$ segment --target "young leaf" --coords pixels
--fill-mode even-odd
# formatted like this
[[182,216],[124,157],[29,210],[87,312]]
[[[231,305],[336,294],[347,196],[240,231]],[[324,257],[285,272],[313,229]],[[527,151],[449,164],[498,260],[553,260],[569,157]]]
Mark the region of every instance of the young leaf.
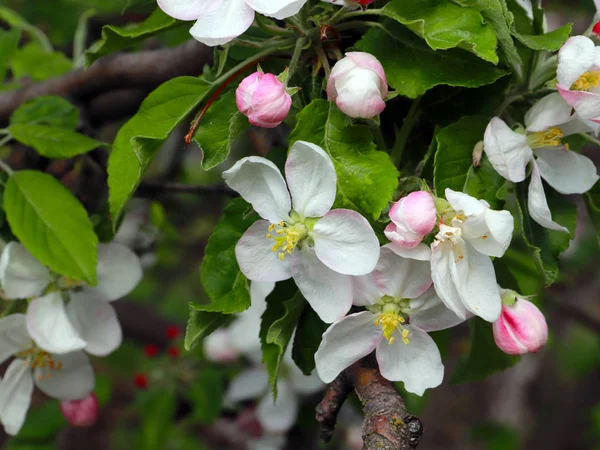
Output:
[[214,422],[219,416],[223,402],[224,395],[221,376],[215,369],[209,368],[201,369],[194,378],[194,382],[187,394],[192,404],[193,409],[192,418],[202,424],[209,424]]
[[155,389],[149,393],[145,400],[141,409],[141,427],[137,447],[147,450],[160,450],[166,448],[166,442],[169,436],[169,427],[173,423],[177,405],[177,398],[173,389]]
[[[413,98],[418,97],[433,87],[440,85],[471,87],[477,87],[490,84],[508,73],[461,49],[433,50],[421,39],[394,21],[387,21],[385,25],[387,30],[373,29],[366,33],[356,45],[361,50],[372,54],[377,57],[384,67],[389,84],[401,94]],[[402,54],[402,58],[397,57]]]
[[230,320],[232,316],[214,312],[200,311],[196,309],[197,304],[190,304],[190,315],[188,321],[184,342],[184,346],[187,351],[189,351],[196,347],[201,341],[204,338],[220,327],[224,325]]
[[17,123],[9,126],[9,132],[16,140],[28,146],[32,147],[41,155],[49,158],[64,159],[85,153],[105,144],[69,129],[39,124]]
[[320,146],[329,154],[336,169],[338,192],[334,207],[348,208],[361,212],[366,216],[376,219],[391,200],[398,182],[398,173],[387,153],[377,151],[372,134],[367,126],[356,124],[339,110],[333,102],[318,99],[314,100],[298,114],[296,127],[290,135],[290,143],[300,140],[311,142]]
[[18,109],[14,111],[10,118],[11,125],[18,124],[40,124],[63,128],[72,130],[75,129],[79,121],[79,115],[78,111],[70,102],[63,98],[58,96],[40,96],[24,103]]
[[72,69],[72,63],[62,52],[48,52],[38,44],[33,42],[27,44],[19,50],[15,52],[10,62],[10,67],[13,73],[14,80],[17,80],[23,77],[28,77],[35,81],[41,81],[62,75],[68,72]]
[[5,79],[9,61],[17,50],[21,35],[21,33],[19,29],[14,28],[8,31],[0,29],[0,83],[3,83]]
[[462,7],[450,2],[440,2],[436,0],[415,0],[411,1],[399,0],[393,0],[384,7],[382,13],[387,16],[401,23],[423,38],[433,50],[442,50],[459,47],[473,53],[483,59],[494,64],[498,63],[498,57],[496,53],[497,40],[495,32],[484,20],[480,12],[472,8]]
[[37,39],[42,48],[47,52],[51,52],[53,48],[51,43],[46,35],[41,30],[34,26],[13,10],[4,6],[0,6],[0,21],[3,21],[7,23],[13,28],[23,30],[30,34]]
[[50,175],[35,171],[20,171],[14,173],[8,181],[4,195],[4,206],[11,229],[27,249],[40,261],[54,271],[77,280],[82,280],[90,284],[96,284],[97,245],[98,240],[93,230],[93,226],[84,208],[68,189]]
[[551,51],[555,51],[559,49],[569,37],[571,32],[572,26],[571,24],[567,24],[551,32],[540,35],[527,35],[521,34],[515,31],[512,32],[513,36],[524,45],[531,49],[539,51],[546,50]]
[[315,361],[314,356],[322,340],[323,333],[327,330],[328,325],[321,320],[316,312],[311,307],[305,307],[299,319],[293,343],[292,352],[292,357],[295,363],[305,375],[310,375],[315,368]]
[[200,78],[186,76],[172,79],[162,84],[145,99],[139,110],[119,131],[115,139],[109,159],[108,169],[109,201],[113,224],[117,224],[126,203],[133,194],[140,182],[146,170],[162,144],[173,130],[204,98],[210,87],[209,83]]
[[479,167],[472,166],[468,169],[464,186],[462,190],[476,199],[488,201],[491,209],[497,210],[502,209],[504,203],[497,195],[498,191],[505,185],[506,181],[502,176],[498,174],[491,164],[485,154]]

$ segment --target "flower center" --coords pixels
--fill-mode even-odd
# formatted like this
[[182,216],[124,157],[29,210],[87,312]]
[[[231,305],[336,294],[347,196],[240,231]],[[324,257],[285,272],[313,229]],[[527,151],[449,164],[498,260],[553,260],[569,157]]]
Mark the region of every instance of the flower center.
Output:
[[385,303],[382,308],[381,312],[373,324],[382,328],[384,337],[391,346],[395,341],[395,337],[393,337],[393,332],[397,329],[401,329],[402,339],[405,345],[409,345],[409,331],[402,326],[402,324],[406,323],[406,319],[401,314],[399,305],[395,303]]
[[85,283],[83,281],[74,279],[66,276],[61,276],[58,281],[58,286],[60,289],[67,290],[73,289],[81,286]]
[[[16,356],[23,359],[25,364],[30,366],[32,370],[37,368],[46,370],[45,378],[52,378],[52,371],[58,371],[62,369],[62,363],[55,361],[53,355],[33,346],[32,348],[19,352]],[[45,376],[38,373],[38,380],[42,380]]]
[[600,73],[597,71],[589,72],[591,71],[587,71],[577,79],[571,86],[571,90],[584,91],[589,91],[590,89],[598,87],[600,84]]
[[285,255],[292,253],[300,242],[308,236],[308,228],[302,223],[289,224],[282,221],[277,224],[271,224],[268,229],[269,233],[265,236],[269,239],[273,239],[274,243],[272,248],[272,252],[278,252],[278,256],[281,261],[285,260]]
[[561,146],[561,139],[564,135],[562,131],[559,127],[552,127],[542,132],[538,132],[530,134],[527,138],[529,144],[531,148],[537,148],[557,146]]

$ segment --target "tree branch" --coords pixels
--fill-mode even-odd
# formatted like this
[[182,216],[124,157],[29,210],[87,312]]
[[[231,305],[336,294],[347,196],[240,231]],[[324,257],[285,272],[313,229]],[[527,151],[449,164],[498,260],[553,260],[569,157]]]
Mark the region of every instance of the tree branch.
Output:
[[325,396],[316,409],[316,417],[321,426],[321,438],[326,442],[330,440],[335,426],[337,415],[343,403],[351,391],[355,390],[363,405],[364,419],[362,430],[364,450],[378,450],[382,449],[397,450],[408,450],[416,448],[423,431],[421,421],[416,417],[409,415],[403,400],[391,382],[382,377],[379,371],[369,358],[365,358],[349,367],[330,384]]
[[[121,53],[101,58],[88,69],[77,69],[62,76],[39,83],[30,84],[20,89],[6,92],[0,94],[0,124],[6,123],[12,112],[25,101],[44,95],[57,95],[69,98],[73,101],[86,103],[99,95],[116,90],[132,88],[149,91],[171,78],[186,75],[197,75],[202,72],[203,65],[212,62],[212,50],[193,39],[177,47],[133,53]],[[113,108],[119,109],[118,102]]]

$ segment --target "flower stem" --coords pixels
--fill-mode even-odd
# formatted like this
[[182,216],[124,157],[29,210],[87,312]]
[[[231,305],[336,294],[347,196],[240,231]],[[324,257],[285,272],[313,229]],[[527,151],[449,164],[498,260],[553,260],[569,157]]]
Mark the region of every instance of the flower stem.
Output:
[[383,15],[383,8],[379,8],[381,9],[372,9],[351,11],[347,12],[344,16],[344,19],[348,18],[357,17],[362,17],[368,15]]
[[397,166],[399,165],[402,159],[403,153],[410,135],[420,116],[419,106],[421,97],[417,97],[413,102],[405,118],[397,136],[396,141],[390,155],[393,163]]
[[315,47],[315,51],[320,62],[323,67],[325,74],[326,79],[328,79],[330,75],[331,71],[330,65],[329,64],[328,59],[323,49],[323,45],[319,42]]
[[590,142],[600,147],[600,140],[597,139],[590,135],[586,133],[580,133],[581,136]]
[[260,14],[255,14],[255,21],[258,27],[262,30],[271,35],[286,37],[293,37],[295,34],[295,32],[289,29],[284,29],[273,25],[266,22],[266,19]]
[[307,38],[301,37],[296,40],[296,42],[293,55],[289,65],[288,79],[286,85],[288,85],[297,69],[298,63],[304,47],[307,41]]
[[0,169],[4,170],[9,176],[12,176],[13,172],[12,168],[5,163],[4,161],[0,160]]
[[1,147],[7,143],[11,140],[13,139],[12,135],[11,135],[7,132],[5,137],[0,140],[0,147]]
[[380,127],[376,120],[372,119],[369,119],[366,121],[368,125],[371,132],[373,133],[377,147],[381,150],[385,150],[386,147],[384,138],[383,137]]

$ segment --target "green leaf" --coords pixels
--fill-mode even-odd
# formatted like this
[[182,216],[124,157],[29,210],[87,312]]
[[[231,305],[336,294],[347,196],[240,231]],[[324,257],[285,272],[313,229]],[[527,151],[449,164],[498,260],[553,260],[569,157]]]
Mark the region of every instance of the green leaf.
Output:
[[549,287],[558,277],[558,257],[569,247],[570,241],[574,236],[577,214],[577,207],[560,194],[545,184],[544,189],[553,220],[568,229],[570,233],[550,230],[539,225],[530,217],[528,212],[526,183],[520,183],[516,185],[517,208],[519,212],[523,237],[536,265],[544,275],[544,284]]
[[168,436],[168,431],[176,412],[177,400],[174,391],[162,389],[158,389],[151,392],[144,402],[141,409],[141,427],[137,447],[146,450],[160,450],[164,449]]
[[10,116],[10,124],[41,124],[68,129],[75,129],[79,121],[79,115],[78,111],[70,102],[63,98],[58,96],[41,96],[28,101],[23,104]]
[[472,155],[474,147],[482,138],[488,122],[487,118],[480,116],[467,116],[452,124],[442,129],[436,136],[438,146],[434,162],[434,185],[437,196],[445,197],[445,189],[450,188],[456,191],[462,191],[467,179],[467,174],[472,166]]
[[600,242],[600,182],[597,182],[584,196],[584,200],[593,225],[595,229],[597,236]]
[[520,357],[508,355],[502,352],[496,345],[493,337],[492,324],[485,321],[479,317],[475,317],[469,321],[469,325],[471,333],[471,346],[469,354],[461,357],[457,363],[453,373],[450,378],[450,383],[455,384],[482,380],[496,372],[504,370],[513,366],[520,360]]
[[7,31],[0,29],[0,83],[4,82],[5,79],[9,61],[17,50],[21,35],[20,29],[15,28]]
[[202,370],[194,377],[194,383],[189,391],[187,391],[188,396],[192,403],[193,409],[192,416],[194,420],[204,424],[209,424],[214,422],[219,416],[223,402],[224,395],[221,376],[215,369],[207,368]]
[[551,32],[540,35],[523,35],[513,30],[513,36],[524,45],[531,49],[539,51],[546,50],[551,51],[555,51],[559,49],[569,37],[572,29],[572,24],[567,24]]
[[333,102],[318,99],[314,100],[298,114],[296,127],[289,136],[290,143],[300,140],[307,141],[321,146],[331,157],[337,173],[337,197],[334,207],[348,208],[361,212],[366,216],[376,219],[391,200],[398,182],[398,173],[387,153],[377,151],[371,132],[367,126],[354,122],[337,108]]
[[384,7],[382,13],[406,26],[418,35],[426,40],[427,44],[434,50],[443,50],[458,47],[471,52],[483,59],[494,64],[498,63],[498,57],[496,53],[497,40],[495,32],[484,20],[480,12],[473,8],[461,7],[448,1],[430,0],[415,0],[411,1],[399,0],[393,0]]
[[28,413],[24,424],[15,440],[22,444],[36,442],[41,442],[53,440],[64,427],[67,423],[59,408],[58,401],[47,401],[36,408],[32,408]]
[[190,315],[188,321],[184,343],[185,349],[189,351],[196,347],[200,343],[203,338],[209,335],[217,329],[224,325],[230,320],[232,316],[213,312],[200,311],[196,309],[197,304],[190,304]]
[[153,159],[162,144],[177,125],[189,115],[205,97],[211,85],[202,79],[194,77],[178,77],[162,84],[145,99],[139,110],[119,131],[113,145],[113,149],[109,158],[108,171],[109,201],[113,224],[117,224],[126,203],[133,194],[140,182],[145,171]]
[[16,140],[28,146],[32,147],[41,155],[49,158],[66,159],[87,152],[105,144],[81,134],[64,128],[38,124],[17,123],[9,126],[9,132]]
[[498,210],[503,208],[504,201],[499,198],[497,194],[500,189],[505,185],[506,181],[502,176],[498,174],[489,161],[485,154],[479,167],[471,166],[467,173],[463,191],[475,198],[487,201],[492,209]]
[[249,308],[251,301],[246,278],[240,271],[235,254],[235,247],[240,238],[246,231],[259,217],[255,214],[246,215],[250,207],[243,199],[239,198],[230,201],[224,211],[207,244],[201,268],[201,276],[202,284],[212,303],[205,305],[196,305],[198,310],[218,312],[228,314],[241,312]]
[[197,131],[194,136],[194,140],[202,150],[203,154],[202,163],[202,168],[207,171],[220,164],[226,160],[234,143],[250,126],[247,118],[238,111],[234,91],[230,91],[213,104],[202,119]]
[[98,240],[93,230],[93,226],[84,208],[68,189],[50,175],[35,171],[20,171],[14,173],[8,181],[4,196],[4,206],[11,229],[25,247],[40,261],[54,271],[74,279],[83,280],[89,284],[96,284],[97,245]]
[[389,20],[385,24],[387,31],[379,29],[370,29],[356,45],[361,50],[372,54],[377,57],[384,67],[389,84],[401,94],[412,98],[416,98],[435,86],[442,85],[470,87],[478,87],[492,83],[508,73],[461,49],[433,50],[421,39],[397,23]]
[[13,10],[7,7],[0,6],[0,20],[7,23],[14,28],[23,30],[29,33],[38,40],[43,49],[48,52],[52,52],[52,45],[45,34],[41,30],[34,26]]
[[47,79],[60,76],[68,72],[72,69],[72,63],[63,53],[57,52],[49,52],[36,43],[29,43],[14,53],[10,63],[10,67],[13,73],[14,80],[17,80],[23,77],[28,77],[35,81],[43,81]]
[[129,47],[154,35],[187,24],[169,16],[157,7],[152,14],[142,23],[133,24],[123,27],[107,25],[102,28],[101,40],[93,44],[90,50],[86,51],[85,56],[85,60],[86,68],[99,58],[110,53]]
[[323,333],[326,331],[329,325],[323,322],[312,308],[306,307],[299,318],[292,349],[292,357],[295,363],[305,375],[310,375],[315,368],[315,361],[314,356],[322,340]]

